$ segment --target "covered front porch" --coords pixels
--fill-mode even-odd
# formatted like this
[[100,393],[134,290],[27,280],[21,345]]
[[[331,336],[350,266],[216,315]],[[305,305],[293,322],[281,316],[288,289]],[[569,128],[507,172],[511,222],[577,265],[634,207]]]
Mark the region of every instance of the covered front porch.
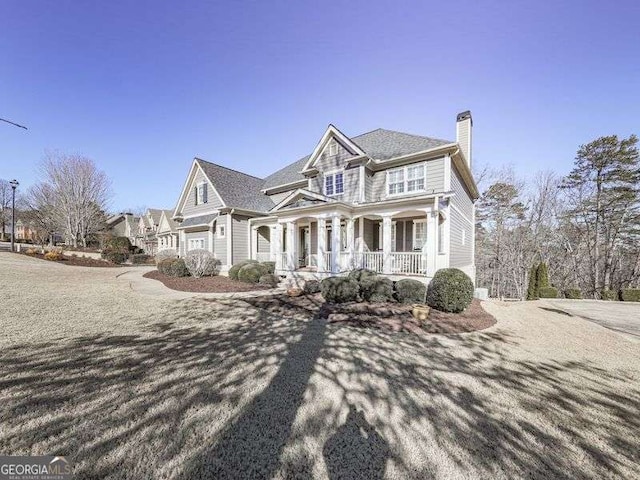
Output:
[[354,215],[346,212],[300,216],[296,218],[281,218],[269,225],[254,225],[251,229],[251,258],[261,261],[275,261],[277,273],[284,274],[292,272],[313,272],[326,275],[338,274],[359,268],[365,268],[382,274],[432,277],[437,269],[446,266],[446,255],[444,251],[445,214],[432,207],[412,210]]

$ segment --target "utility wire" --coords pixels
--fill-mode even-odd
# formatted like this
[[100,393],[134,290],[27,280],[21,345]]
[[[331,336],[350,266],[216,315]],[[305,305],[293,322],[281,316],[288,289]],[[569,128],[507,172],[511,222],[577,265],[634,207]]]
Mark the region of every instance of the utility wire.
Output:
[[2,118],[0,118],[0,121],[4,121],[5,122],[26,130],[28,130],[28,128],[27,127],[16,123]]

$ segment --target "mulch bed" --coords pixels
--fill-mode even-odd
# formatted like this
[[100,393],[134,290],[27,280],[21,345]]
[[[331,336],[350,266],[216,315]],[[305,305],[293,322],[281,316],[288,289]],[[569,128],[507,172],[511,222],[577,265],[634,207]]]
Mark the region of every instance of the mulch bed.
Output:
[[219,275],[215,276],[197,278],[191,277],[174,277],[168,276],[156,270],[143,274],[144,277],[160,281],[168,288],[179,291],[198,293],[226,293],[241,292],[261,290],[268,290],[269,287],[261,285],[247,283],[233,280],[228,277]]
[[412,306],[395,303],[364,303],[352,302],[340,304],[326,304],[320,294],[295,297],[290,297],[286,295],[276,295],[244,300],[252,305],[277,315],[286,315],[298,311],[303,310],[311,314],[315,314],[331,323],[362,328],[382,329],[397,332],[401,331],[421,335],[428,333],[435,334],[453,334],[471,332],[481,330],[489,327],[496,323],[496,319],[483,309],[479,300],[474,299],[469,307],[463,312],[458,314],[446,313],[431,309],[428,320],[422,323],[415,319],[411,314]]
[[102,260],[86,257],[81,257],[65,256],[60,260],[49,260],[45,259],[43,254],[39,253],[31,254],[27,254],[23,252],[19,252],[22,254],[32,258],[37,258],[46,261],[58,263],[71,266],[98,267],[105,267],[110,268],[121,267],[124,265],[118,265]]

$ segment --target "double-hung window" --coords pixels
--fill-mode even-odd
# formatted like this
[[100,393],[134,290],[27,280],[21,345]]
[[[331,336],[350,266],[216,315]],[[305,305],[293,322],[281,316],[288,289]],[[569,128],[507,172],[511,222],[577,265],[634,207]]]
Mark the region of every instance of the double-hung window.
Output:
[[208,201],[208,199],[207,184],[203,182],[195,186],[195,204],[198,205],[209,202]]
[[325,174],[324,179],[324,185],[325,195],[329,196],[336,195],[344,193],[344,175],[342,171],[329,174]]
[[200,249],[204,249],[204,239],[200,238],[198,239],[189,239],[188,248],[188,250]]
[[425,191],[425,163],[419,163],[421,164],[411,165],[394,169],[388,171],[387,176],[387,195],[396,195],[406,193]]

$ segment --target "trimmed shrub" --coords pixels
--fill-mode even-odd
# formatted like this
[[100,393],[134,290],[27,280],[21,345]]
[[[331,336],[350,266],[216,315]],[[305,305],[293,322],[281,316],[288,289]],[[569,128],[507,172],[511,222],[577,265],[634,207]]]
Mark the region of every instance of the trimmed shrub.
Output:
[[329,277],[324,279],[323,279],[320,285],[323,298],[330,303],[341,303],[358,300],[359,296],[360,287],[357,281],[348,277]]
[[390,302],[394,301],[393,281],[385,277],[371,276],[370,277],[366,277],[359,283],[360,287],[360,295],[365,301],[372,302]]
[[39,252],[34,248],[28,248],[25,252],[26,255],[35,255]]
[[181,258],[174,258],[170,259],[165,259],[158,263],[157,268],[160,272],[166,275],[174,277],[184,277],[189,276],[189,272],[183,259]]
[[425,302],[426,285],[418,280],[410,279],[403,279],[395,283],[395,297],[400,303],[407,304],[421,304]]
[[243,282],[250,283],[258,283],[261,277],[268,274],[267,268],[256,262],[257,263],[248,263],[242,266],[238,272],[237,279]]
[[131,244],[129,238],[123,236],[121,237],[111,237],[106,239],[103,250],[125,252],[131,252],[134,248]]
[[365,279],[367,278],[374,277],[377,275],[374,271],[366,269],[356,269],[349,272],[348,277],[358,282],[359,283]]
[[238,274],[240,269],[244,266],[251,263],[257,264],[258,262],[255,260],[251,260],[247,259],[242,261],[235,264],[229,269],[228,274],[229,278],[233,279],[234,280],[238,280]]
[[212,253],[207,250],[201,249],[195,249],[187,252],[184,258],[184,262],[191,276],[198,278],[205,276],[210,276],[217,275],[220,262]]
[[58,261],[62,260],[63,256],[62,252],[53,250],[44,254],[44,259],[52,261]]
[[273,274],[265,274],[260,277],[258,283],[261,285],[266,285],[272,287],[272,288],[277,286],[280,280],[281,279],[277,276]]
[[269,274],[274,274],[275,272],[275,267],[276,263],[271,261],[267,261],[259,263],[266,268]]
[[303,288],[303,292],[308,295],[310,295],[318,293],[321,291],[321,286],[319,281],[317,280],[309,280],[307,281],[306,281]]
[[611,290],[606,289],[601,291],[601,299],[603,300],[610,301],[614,301],[618,299],[617,294],[618,293],[612,290]]
[[466,274],[457,268],[439,269],[435,274],[428,287],[427,292],[427,304],[431,307],[441,311],[457,313],[465,310],[471,303],[473,299],[474,287],[472,280]]
[[564,291],[564,294],[565,298],[570,299],[582,299],[582,294],[580,289],[576,288],[569,288]]
[[135,254],[130,257],[132,264],[144,264],[148,263],[151,258],[151,256],[146,254]]
[[156,264],[157,264],[163,260],[168,259],[173,259],[178,258],[177,254],[174,250],[166,249],[158,252],[155,256],[155,260]]
[[546,287],[549,287],[548,268],[546,263],[542,262],[537,266],[536,279],[536,288],[539,294],[539,290]]
[[640,302],[640,289],[624,289],[620,290],[620,300],[627,302]]
[[120,264],[124,263],[127,259],[127,254],[123,252],[115,251],[108,251],[101,254],[102,258],[106,260],[111,263]]
[[541,287],[539,290],[539,297],[542,298],[558,298],[558,289],[554,287]]

